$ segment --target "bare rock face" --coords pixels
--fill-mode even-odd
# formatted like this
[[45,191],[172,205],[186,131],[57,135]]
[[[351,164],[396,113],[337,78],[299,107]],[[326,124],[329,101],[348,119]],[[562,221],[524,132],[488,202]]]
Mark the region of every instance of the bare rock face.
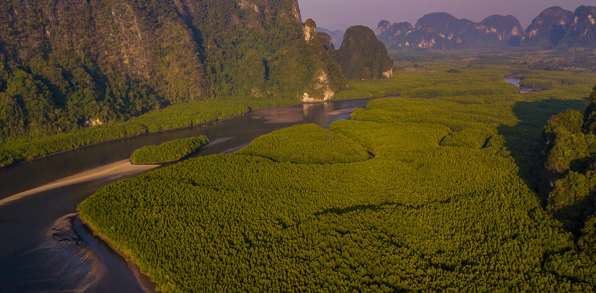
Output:
[[334,56],[338,62],[342,69],[343,74],[350,79],[368,79],[391,78],[393,75],[393,61],[388,55],[387,50],[382,42],[377,39],[373,31],[367,27],[363,26],[352,26],[346,31],[342,45],[336,52]]
[[302,61],[310,65],[309,68],[314,70],[314,74],[310,75],[307,90],[304,91],[301,97],[303,102],[307,103],[331,100],[337,91],[348,86],[338,64],[332,57],[334,50],[333,46],[330,41],[330,37],[325,34],[318,34],[316,28],[316,24],[312,19],[308,19],[304,24],[303,33],[306,46],[303,50],[307,52],[308,57]]
[[561,40],[565,37],[573,19],[573,12],[565,10],[560,7],[552,7],[545,10],[536,18],[533,21],[527,29],[525,34],[522,40],[522,44],[526,46],[534,46],[546,48],[550,48],[558,46]]
[[523,29],[516,18],[509,16],[492,15],[480,23],[475,23],[466,19],[458,19],[447,13],[432,13],[420,18],[414,27],[406,22],[391,24],[387,21],[381,21],[377,29],[377,36],[391,49],[405,49],[409,48],[426,49],[484,48],[493,47],[502,47],[513,44],[518,44],[523,34]]
[[309,43],[315,39],[317,35],[316,23],[311,19],[309,19],[305,22],[303,31],[304,35],[304,39],[306,43]]
[[498,15],[492,15],[483,20],[480,24],[486,28],[489,31],[496,34],[500,44],[504,42],[508,45],[513,46],[519,45],[524,34],[524,30],[520,23],[518,19],[510,15],[506,16]]
[[376,35],[390,49],[447,49],[470,48],[504,48],[514,46],[521,46],[541,48],[590,47],[596,47],[596,6],[581,6],[574,12],[565,10],[560,7],[552,7],[544,10],[525,31],[517,19],[512,16],[491,15],[478,24],[466,19],[458,19],[447,13],[432,13],[420,18],[414,27],[406,22],[392,24],[388,21],[384,20],[378,24]]
[[581,6],[575,11],[573,19],[569,27],[567,34],[561,42],[562,45],[570,47],[578,46],[583,47],[596,47],[596,6]]

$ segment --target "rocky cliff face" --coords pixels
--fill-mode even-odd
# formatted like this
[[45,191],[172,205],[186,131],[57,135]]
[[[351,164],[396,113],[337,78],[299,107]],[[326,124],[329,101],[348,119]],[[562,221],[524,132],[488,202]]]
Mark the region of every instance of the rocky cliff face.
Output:
[[518,19],[510,15],[506,16],[498,15],[492,15],[483,20],[480,24],[485,27],[492,32],[496,34],[500,44],[502,45],[504,40],[508,45],[513,46],[519,45],[522,38],[524,34],[524,30],[520,23]]
[[446,13],[434,13],[426,15],[420,19],[414,27],[408,23],[398,23],[392,24],[385,20],[379,23],[376,34],[386,45],[390,49],[418,48],[425,49],[489,48],[503,48],[522,45],[526,47],[545,48],[576,47],[596,47],[596,6],[581,6],[574,13],[558,7],[548,8],[539,15],[525,31],[517,19],[512,16],[493,15],[478,23],[463,19],[458,19]]
[[380,21],[377,31],[377,36],[391,49],[409,48],[436,49],[470,48],[501,47],[513,43],[518,43],[523,33],[523,30],[518,20],[511,16],[503,16],[495,15],[490,17],[479,23],[475,23],[469,20],[463,19],[458,19],[447,13],[433,13],[424,16],[418,21],[414,27],[407,22],[391,24],[387,21]]
[[[151,109],[175,103],[228,95],[277,96],[281,95],[301,97],[308,91],[314,100],[328,98],[330,93],[313,89],[315,79],[337,90],[340,83],[333,80],[338,75],[327,71],[333,66],[333,59],[306,42],[297,0],[174,0],[152,1],[120,0],[7,0],[0,3],[0,107],[8,110],[0,112],[0,125],[11,125],[4,135],[37,134],[60,132],[83,126],[87,120],[110,122],[125,119]],[[299,60],[310,60],[309,65]]]
[[552,47],[557,46],[564,37],[573,19],[573,12],[565,10],[560,7],[552,7],[545,10],[536,18],[533,21],[527,29],[522,41],[525,46]]
[[565,10],[559,7],[551,7],[542,12],[532,23],[528,28],[522,42],[523,45],[543,48],[574,47],[596,47],[596,6],[580,6],[573,12]]
[[575,12],[571,23],[565,36],[561,42],[562,45],[571,47],[575,46],[588,47],[596,47],[596,6],[580,6]]
[[[306,66],[311,70],[302,78],[298,75],[294,77],[297,80],[303,79],[307,81],[305,89],[302,94],[302,101],[306,103],[330,100],[338,90],[347,87],[347,83],[339,65],[331,55],[332,51],[328,51],[322,43],[316,28],[316,24],[312,19],[308,19],[305,23],[303,28],[305,37],[306,47],[300,50],[308,53],[299,61],[292,59],[292,62],[298,62],[293,66]],[[286,56],[291,56],[296,55],[290,52]]]
[[367,27],[363,26],[352,26],[346,31],[342,45],[336,52],[334,56],[341,67],[343,74],[350,79],[367,79],[390,78],[393,76],[393,61],[388,55],[384,44],[377,39],[373,31]]

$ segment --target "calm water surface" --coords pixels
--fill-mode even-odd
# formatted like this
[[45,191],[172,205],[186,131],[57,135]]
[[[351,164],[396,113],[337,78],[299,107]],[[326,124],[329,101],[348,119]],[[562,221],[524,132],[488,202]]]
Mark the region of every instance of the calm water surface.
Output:
[[[128,264],[101,241],[92,236],[80,222],[72,219],[79,203],[98,189],[116,180],[112,178],[86,182],[41,192],[0,206],[0,292],[54,292],[58,291],[113,292],[136,292],[153,291],[152,285],[143,277],[137,277],[135,268],[129,268]],[[354,107],[364,107],[370,99],[339,101],[322,104],[309,104],[258,111],[244,116],[205,127],[197,127],[159,133],[155,133],[89,147],[25,163],[0,171],[0,199],[85,171],[129,158],[133,151],[141,146],[152,145],[174,139],[203,135],[222,142],[202,150],[201,155],[231,152],[249,143],[257,137],[275,130],[301,123],[315,123],[327,128],[335,120],[348,119]]]

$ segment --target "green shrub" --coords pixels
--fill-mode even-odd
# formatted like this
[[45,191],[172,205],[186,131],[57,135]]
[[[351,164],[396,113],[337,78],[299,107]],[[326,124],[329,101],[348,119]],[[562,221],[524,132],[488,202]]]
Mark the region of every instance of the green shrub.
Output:
[[495,135],[495,134],[485,129],[486,130],[472,128],[468,128],[461,131],[454,132],[443,138],[440,143],[441,146],[450,146],[463,147],[475,149],[480,149],[486,146],[491,137]]
[[265,157],[277,162],[288,162],[302,164],[347,163],[365,160],[369,158],[367,151],[363,146],[342,134],[326,130],[314,124],[305,124],[291,127],[276,131],[270,134],[259,137],[248,146],[237,152],[237,154],[241,154]]
[[[274,291],[291,287],[298,291],[511,291],[591,291],[596,285],[594,260],[575,250],[575,244],[559,223],[544,210],[539,200],[520,175],[527,175],[517,162],[521,155],[501,156],[494,148],[506,149],[511,140],[523,141],[532,146],[539,146],[545,121],[543,115],[520,115],[516,105],[529,101],[538,103],[550,99],[550,93],[539,93],[530,96],[514,95],[443,97],[431,99],[390,98],[373,100],[363,109],[354,112],[353,119],[333,122],[329,132],[312,125],[293,127],[260,138],[238,153],[195,158],[106,186],[78,206],[80,215],[93,229],[136,261],[162,291],[177,292],[212,290]],[[356,144],[375,153],[375,159],[339,164],[290,164],[295,155],[301,162],[320,162],[318,156],[303,156],[315,152],[347,155],[346,148]],[[440,147],[441,139],[454,132],[464,132],[475,138],[495,133],[484,148]],[[565,104],[547,103],[550,112],[560,112]],[[336,145],[340,133],[349,142]],[[536,154],[520,154],[534,159]]]
[[174,140],[162,143],[158,146],[145,146],[134,151],[131,157],[131,162],[134,164],[149,164],[168,163],[178,161],[195,153],[204,146],[209,143],[209,139],[205,136],[196,137]]
[[261,99],[234,97],[227,97],[174,105],[160,110],[155,110],[121,123],[86,128],[63,134],[37,137],[24,137],[8,140],[0,145],[0,167],[10,166],[14,162],[41,157],[61,151],[80,147],[96,143],[138,135],[151,132],[188,127],[204,123],[232,118],[247,113],[252,110],[296,103],[297,99]]

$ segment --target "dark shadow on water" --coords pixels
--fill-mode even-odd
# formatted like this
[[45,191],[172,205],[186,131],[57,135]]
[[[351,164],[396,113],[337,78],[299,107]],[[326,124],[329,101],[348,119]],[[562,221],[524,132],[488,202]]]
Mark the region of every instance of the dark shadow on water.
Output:
[[514,105],[512,110],[519,121],[519,123],[513,127],[504,125],[498,127],[498,133],[505,138],[505,145],[510,152],[516,163],[519,168],[519,175],[532,190],[537,191],[539,184],[538,172],[542,166],[543,159],[542,150],[542,132],[546,123],[550,117],[563,111],[570,109],[581,110],[585,109],[585,101],[549,99],[535,102],[519,102]]

